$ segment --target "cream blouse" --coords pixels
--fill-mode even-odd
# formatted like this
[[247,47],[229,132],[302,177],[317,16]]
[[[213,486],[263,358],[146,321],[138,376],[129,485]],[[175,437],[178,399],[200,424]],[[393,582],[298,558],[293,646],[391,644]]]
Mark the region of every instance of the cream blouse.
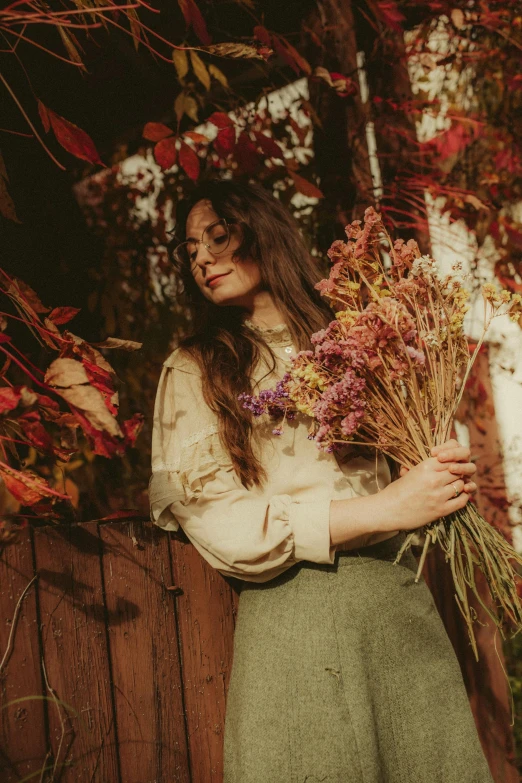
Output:
[[[308,439],[310,420],[300,413],[293,422],[285,422],[283,435],[273,436],[272,429],[277,425],[262,418],[256,420],[253,447],[265,467],[268,478],[262,488],[247,489],[243,486],[219,437],[217,416],[210,410],[203,399],[199,369],[194,361],[177,348],[164,363],[155,401],[152,446],[152,475],[149,487],[151,520],[167,531],[176,531],[180,526],[203,557],[222,574],[257,582],[268,581],[301,560],[332,565],[337,549],[353,548],[354,540],[347,546],[330,544],[329,517],[331,500],[371,494],[383,489],[391,480],[388,464],[383,456],[370,460],[360,456],[349,458],[320,451],[314,441]],[[289,329],[284,325],[264,330],[246,320],[247,326],[259,332],[278,358],[276,369],[270,374],[266,356],[262,357],[253,375],[255,393],[274,386],[288,368],[293,350]]]

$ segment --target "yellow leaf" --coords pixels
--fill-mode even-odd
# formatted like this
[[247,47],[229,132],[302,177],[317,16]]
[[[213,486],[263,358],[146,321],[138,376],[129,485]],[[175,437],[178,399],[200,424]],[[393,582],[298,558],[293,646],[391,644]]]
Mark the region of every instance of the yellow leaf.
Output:
[[211,83],[210,76],[208,71],[204,63],[195,50],[191,50],[190,55],[192,67],[196,76],[203,85],[207,91],[210,89]]
[[198,122],[198,105],[195,99],[191,96],[186,96],[184,113],[191,118],[194,122]]
[[323,68],[325,67],[317,66],[314,72],[314,75],[322,79],[331,87],[333,87],[333,84],[331,76],[327,69]]
[[173,62],[176,69],[179,81],[182,81],[188,72],[189,66],[186,50],[174,49],[172,55]]
[[77,39],[66,31],[61,25],[57,28],[71,60],[80,65],[83,70],[86,70],[77,47],[79,46]]
[[141,26],[138,15],[135,8],[127,8],[127,14],[129,21],[131,33],[132,33],[134,46],[136,51],[138,51],[141,38]]
[[184,113],[196,122],[198,121],[198,106],[196,100],[191,96],[182,91],[177,97],[174,104],[174,109],[179,123]]
[[210,64],[208,68],[209,74],[217,80],[226,88],[228,87],[228,81],[226,77],[221,70],[214,65],[215,64]]

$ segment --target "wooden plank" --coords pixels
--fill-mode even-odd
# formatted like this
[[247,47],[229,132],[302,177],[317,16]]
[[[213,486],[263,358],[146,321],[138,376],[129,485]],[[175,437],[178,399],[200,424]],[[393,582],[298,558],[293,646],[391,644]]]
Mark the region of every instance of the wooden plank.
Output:
[[177,599],[178,619],[181,641],[183,672],[183,681],[192,776],[194,781],[221,783],[223,775],[223,738],[226,695],[232,663],[234,623],[233,611],[234,601],[231,588],[218,572],[211,568],[192,545],[172,536],[171,543],[175,583],[184,591]]
[[110,619],[109,632],[122,780],[126,783],[153,783],[161,781],[176,783],[189,783],[190,779],[175,611],[175,593],[166,589],[172,585],[172,578],[168,536],[152,524],[120,523],[102,526],[101,532],[104,548],[103,564],[107,604]]
[[45,665],[49,683],[57,697],[73,707],[80,717],[70,715],[65,720],[65,731],[61,750],[62,725],[55,705],[49,704],[50,739],[53,752],[59,764],[70,764],[63,769],[62,783],[116,783],[120,781],[116,744],[116,738],[105,621],[106,613],[104,602],[100,562],[101,544],[95,522],[64,528],[45,527],[35,530],[36,563],[39,574],[39,597]]
[[[0,779],[5,783],[11,783],[39,770],[43,765],[47,748],[45,721],[45,706],[41,698],[14,704],[0,713]],[[21,603],[17,621],[12,638],[11,653],[0,677],[0,707],[15,699],[43,694],[40,663],[41,652],[37,617],[36,581],[29,589]],[[3,658],[7,647],[17,603],[24,590],[34,576],[30,529],[22,530],[18,541],[6,547],[0,556],[0,662]]]

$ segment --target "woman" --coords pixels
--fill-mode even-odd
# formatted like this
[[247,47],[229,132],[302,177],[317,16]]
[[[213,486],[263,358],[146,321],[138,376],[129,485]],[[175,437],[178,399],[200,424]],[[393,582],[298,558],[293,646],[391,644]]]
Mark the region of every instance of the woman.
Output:
[[204,558],[223,574],[243,579],[234,642],[234,658],[228,694],[224,745],[225,783],[475,783],[491,783],[454,653],[425,582],[415,583],[416,561],[407,553],[396,567],[392,564],[406,533],[464,506],[475,487],[469,450],[452,440],[433,450],[430,457],[392,482],[386,458],[366,459],[361,453],[325,454],[308,437],[309,423],[303,415],[286,424],[283,435],[272,435],[273,423],[254,421],[238,400],[238,394],[272,387],[287,369],[293,351],[310,348],[309,335],[326,325],[333,315],[313,286],[320,277],[293,220],[279,202],[259,187],[229,182],[206,183],[178,207],[175,257],[194,313],[194,332],[165,362],[156,397],[150,494],[152,519],[167,531],[181,528]]

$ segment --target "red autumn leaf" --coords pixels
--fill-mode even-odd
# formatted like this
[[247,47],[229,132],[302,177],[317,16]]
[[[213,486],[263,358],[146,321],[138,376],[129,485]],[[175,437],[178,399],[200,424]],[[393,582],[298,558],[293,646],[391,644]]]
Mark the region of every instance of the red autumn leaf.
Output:
[[68,500],[68,496],[53,490],[43,478],[29,471],[19,471],[0,461],[0,474],[8,490],[13,496],[17,500],[25,506],[30,506],[34,505],[44,498]]
[[283,160],[284,156],[283,151],[277,142],[271,137],[267,136],[261,132],[257,131],[254,131],[255,138],[259,146],[267,157]]
[[19,278],[12,278],[11,283],[7,291],[8,295],[16,300],[25,310],[27,306],[36,314],[42,314],[50,312],[50,308],[43,305],[35,291],[27,284]]
[[209,34],[203,17],[194,0],[178,0],[179,6],[183,14],[186,24],[194,29],[194,31],[201,42],[205,45],[209,45],[211,42],[211,38]]
[[100,158],[95,146],[89,135],[83,130],[74,124],[49,109],[39,102],[39,108],[42,107],[41,116],[43,110],[45,110],[56,138],[63,148],[76,157],[94,164],[104,165]]
[[244,130],[240,135],[238,141],[235,151],[235,156],[241,173],[252,174],[258,170],[261,160],[256,148],[249,136]]
[[59,411],[59,406],[57,402],[51,398],[46,395],[39,394],[37,393],[38,406],[43,409],[49,409],[53,411]]
[[229,127],[233,127],[235,123],[230,116],[223,112],[214,112],[208,119],[207,121],[213,124],[219,129],[221,129]]
[[81,419],[90,422],[91,427],[101,431],[106,431],[109,435],[121,438],[122,433],[117,421],[107,407],[103,394],[89,382],[87,371],[82,362],[68,358],[59,358],[52,362],[45,375],[45,382],[52,386],[55,392],[66,400],[71,409],[79,419],[81,410]]
[[122,456],[125,451],[126,445],[123,437],[116,437],[101,429],[94,427],[88,419],[77,409],[72,408],[75,416],[88,440],[94,453],[110,459],[115,456]]
[[355,82],[350,77],[334,72],[330,72],[330,76],[332,81],[332,86],[340,97],[347,97],[351,95],[357,94],[357,88]]
[[220,130],[213,142],[215,151],[222,157],[227,157],[234,149],[236,145],[236,132],[234,127],[227,127]]
[[179,152],[179,164],[190,178],[195,181],[198,179],[200,171],[200,162],[197,154],[190,146],[183,141],[182,140]]
[[398,32],[403,32],[402,24],[405,20],[406,17],[398,10],[397,3],[393,0],[383,0],[376,3],[377,13],[386,26]]
[[202,144],[206,144],[210,142],[210,139],[206,136],[200,133],[193,131],[187,131],[184,133],[184,137],[188,138],[194,142],[198,144],[198,143]]
[[167,126],[162,123],[152,122],[148,122],[145,126],[142,134],[143,138],[154,142],[158,142],[168,137],[173,135],[173,131]]
[[260,57],[266,61],[274,54],[273,49],[264,45],[257,45],[256,48],[257,53]]
[[254,27],[253,31],[254,37],[266,46],[271,48],[272,39],[271,35],[268,30],[264,27],[260,25]]
[[48,316],[48,319],[55,324],[65,324],[71,320],[80,312],[80,308],[68,307],[58,307],[54,308]]
[[125,441],[127,445],[133,446],[143,425],[144,419],[144,415],[141,413],[135,413],[131,419],[123,421],[121,427],[125,437]]
[[17,388],[11,387],[0,388],[0,414],[11,411],[16,408],[21,398],[21,393]]
[[53,442],[49,433],[44,427],[41,421],[38,411],[31,411],[25,413],[17,419],[18,425],[22,428],[23,437],[37,450],[50,454],[54,454]]
[[90,384],[101,393],[108,409],[112,415],[117,415],[117,406],[112,402],[115,392],[112,375],[105,369],[87,360],[83,360],[82,364],[86,372]]
[[273,36],[273,40],[274,48],[290,67],[298,74],[304,72],[305,74],[310,75],[312,71],[311,67],[305,58],[303,58],[300,54],[286,39]]
[[520,157],[511,149],[509,147],[505,147],[497,152],[494,158],[494,164],[496,171],[506,170],[511,174],[519,173],[522,170]]
[[49,132],[51,126],[48,111],[46,107],[42,103],[39,99],[37,102],[39,114],[45,131]]
[[176,162],[177,156],[176,141],[176,137],[171,136],[160,141],[155,145],[153,153],[156,161],[160,167],[164,170],[170,169]]
[[522,74],[516,74],[512,76],[507,79],[506,85],[510,91],[513,90],[520,89],[522,86]]
[[133,343],[130,341],[119,340],[115,338],[108,338],[103,342],[95,344],[89,344],[82,339],[64,329],[63,337],[65,338],[60,354],[60,358],[72,358],[79,357],[81,361],[85,360],[90,361],[114,375],[115,375],[113,368],[97,348],[98,347],[118,347],[121,345],[131,344],[141,347],[141,343]]
[[323,198],[324,196],[320,189],[310,182],[304,178],[294,172],[289,172],[289,173],[293,180],[297,191],[302,194],[308,197],[319,198]]
[[456,155],[464,150],[473,140],[475,134],[466,126],[463,123],[459,122],[453,124],[448,130],[436,135],[433,139],[420,146],[427,150],[432,150],[435,154],[442,162],[446,161],[449,157]]

